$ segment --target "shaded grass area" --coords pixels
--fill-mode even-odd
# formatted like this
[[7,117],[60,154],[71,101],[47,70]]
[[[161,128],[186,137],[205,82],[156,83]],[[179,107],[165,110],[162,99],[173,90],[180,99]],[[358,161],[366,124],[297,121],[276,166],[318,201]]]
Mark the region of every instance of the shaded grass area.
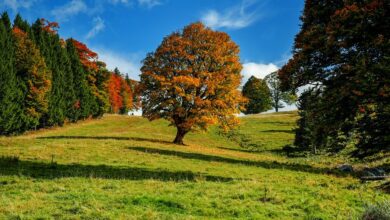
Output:
[[303,164],[283,163],[276,161],[257,161],[243,160],[231,158],[223,157],[215,155],[211,155],[196,153],[191,153],[178,151],[159,149],[155,148],[135,147],[129,147],[129,149],[146,153],[162,155],[166,155],[179,157],[187,159],[193,159],[211,162],[220,162],[240,165],[261,167],[267,169],[278,169],[296,171],[312,173],[317,174],[331,174],[339,176],[346,176],[346,174],[344,173],[337,172],[337,170],[328,168],[321,168]]
[[128,141],[130,140],[135,141],[139,141],[143,142],[144,141],[154,143],[168,144],[172,144],[172,142],[156,139],[149,138],[129,137],[119,137],[111,136],[113,137],[107,136],[48,136],[46,137],[38,137],[38,139],[82,139],[101,140],[123,140]]
[[234,180],[231,178],[208,175],[200,173],[196,173],[189,171],[181,171],[155,170],[136,167],[123,167],[103,165],[64,164],[50,163],[31,161],[21,161],[12,157],[8,158],[3,156],[0,160],[0,175],[7,176],[5,175],[11,176],[16,175],[40,179],[49,179],[73,177],[102,178],[107,179],[145,180],[149,179],[163,181],[195,181],[201,179],[207,181],[227,182]]

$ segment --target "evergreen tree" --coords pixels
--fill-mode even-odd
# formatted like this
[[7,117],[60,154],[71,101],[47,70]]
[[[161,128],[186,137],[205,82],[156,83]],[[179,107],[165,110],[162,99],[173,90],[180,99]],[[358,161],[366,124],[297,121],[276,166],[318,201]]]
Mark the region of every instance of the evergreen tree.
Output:
[[21,131],[23,108],[22,103],[22,99],[23,93],[20,89],[18,80],[16,75],[15,62],[14,47],[14,43],[11,30],[11,24],[7,13],[6,12],[1,15],[0,30],[0,99],[0,134],[6,135],[7,134],[16,133]]
[[84,119],[89,117],[93,115],[93,113],[97,108],[94,109],[96,103],[93,96],[87,80],[87,73],[80,61],[78,53],[76,48],[74,44],[74,39],[67,39],[66,44],[67,50],[71,65],[74,83],[74,88],[78,88],[75,92],[77,100],[75,104],[75,108],[77,109],[77,118]]
[[255,114],[269,110],[272,108],[271,103],[271,96],[270,91],[265,81],[257,78],[253,76],[251,76],[247,82],[245,84],[242,91],[243,96],[247,98],[249,102],[247,103],[246,108],[244,112],[246,114]]
[[49,108],[47,114],[44,115],[41,120],[41,125],[44,127],[48,126],[61,125],[64,123],[66,111],[66,86],[65,73],[66,67],[60,64],[63,62],[61,57],[62,51],[62,45],[59,37],[57,33],[45,28],[44,24],[42,19],[36,21],[32,27],[34,34],[36,43],[40,50],[42,54],[49,69],[51,70],[52,74],[51,80],[52,84],[52,88],[49,97]]

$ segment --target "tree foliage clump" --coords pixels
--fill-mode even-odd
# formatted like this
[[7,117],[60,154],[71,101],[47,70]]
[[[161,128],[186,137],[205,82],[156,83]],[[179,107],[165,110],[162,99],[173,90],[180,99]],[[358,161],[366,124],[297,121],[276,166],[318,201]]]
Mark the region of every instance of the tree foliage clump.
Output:
[[243,86],[242,95],[248,99],[248,102],[245,107],[244,113],[247,114],[255,114],[263,112],[271,109],[272,108],[271,104],[271,95],[270,90],[267,84],[264,80],[251,76],[248,80]]
[[[354,1],[350,0],[316,1],[306,0],[302,18],[302,29],[295,39],[293,58],[278,72],[284,89],[296,89],[301,86],[307,86],[311,87],[309,96],[312,104],[300,106],[300,114],[305,115],[305,123],[299,124],[296,142],[298,146],[304,147],[307,143],[298,141],[302,138],[301,134],[305,134],[307,140],[320,147],[334,148],[331,143],[335,143],[340,134],[349,138],[355,138],[358,155],[363,156],[381,151],[388,152],[390,148],[390,138],[388,130],[390,126],[390,65],[390,31],[390,3],[385,0],[372,0]],[[302,132],[310,130],[309,123],[317,132]]]
[[177,133],[174,143],[183,145],[183,138],[189,131],[199,129],[206,129],[208,125],[219,123],[225,130],[239,122],[234,115],[239,112],[239,107],[244,100],[238,90],[241,78],[240,72],[242,67],[239,61],[239,48],[226,33],[215,31],[205,27],[202,23],[194,23],[187,26],[180,32],[175,32],[165,38],[155,52],[148,54],[143,63],[140,86],[141,86],[143,116],[151,120],[162,118],[169,120],[177,129]]

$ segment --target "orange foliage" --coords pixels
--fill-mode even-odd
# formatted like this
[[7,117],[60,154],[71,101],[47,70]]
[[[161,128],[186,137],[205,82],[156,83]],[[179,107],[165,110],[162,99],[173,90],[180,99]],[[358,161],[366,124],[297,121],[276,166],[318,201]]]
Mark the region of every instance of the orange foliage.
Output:
[[131,87],[127,83],[124,78],[119,75],[115,74],[111,74],[110,78],[108,82],[108,87],[107,85],[109,95],[109,99],[111,107],[111,112],[115,113],[119,113],[120,109],[126,109],[128,110],[133,108],[133,93]]
[[123,104],[123,100],[120,93],[121,91],[121,77],[115,74],[111,74],[110,78],[108,82],[108,89],[109,97],[111,108],[111,112],[116,113],[118,113]]
[[245,101],[238,89],[241,79],[240,72],[242,68],[238,56],[239,48],[226,33],[214,31],[206,27],[201,23],[194,23],[184,28],[181,33],[177,32],[166,37],[155,52],[147,56],[142,67],[141,82],[143,115],[150,120],[161,118],[167,119],[178,128],[178,134],[174,142],[180,144],[182,138],[188,131],[207,128],[209,124],[219,123],[222,128],[226,130],[239,123],[234,114],[239,113],[239,108]]
[[24,106],[26,115],[33,121],[36,121],[31,123],[36,126],[38,122],[37,121],[41,115],[47,111],[48,107],[48,93],[51,87],[50,72],[46,65],[44,60],[40,53],[40,51],[26,33],[17,27],[13,27],[13,32],[15,39],[16,46],[15,55],[16,62],[14,63],[19,75],[23,76],[23,81],[26,87],[25,100]]
[[56,22],[50,22],[47,20],[43,18],[40,19],[42,25],[42,29],[47,32],[53,34],[57,34],[59,26],[60,25]]
[[72,41],[77,50],[80,60],[84,67],[90,70],[98,71],[98,67],[97,62],[98,54],[92,51],[84,44],[76,40],[72,39]]

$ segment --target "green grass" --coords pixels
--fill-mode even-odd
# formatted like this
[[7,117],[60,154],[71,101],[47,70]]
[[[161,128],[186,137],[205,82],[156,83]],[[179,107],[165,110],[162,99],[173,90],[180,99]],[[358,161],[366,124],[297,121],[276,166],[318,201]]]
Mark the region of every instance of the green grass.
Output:
[[[256,152],[251,152],[230,139],[220,135],[217,129],[213,128],[208,133],[190,133],[185,138],[186,147],[170,144],[175,134],[175,129],[162,120],[151,122],[139,117],[131,117],[108,115],[101,119],[74,124],[63,127],[33,132],[17,137],[0,137],[0,219],[199,219],[231,219],[235,218],[254,219],[347,219],[359,215],[367,202],[389,200],[390,196],[379,189],[383,182],[360,183],[357,178],[341,174],[333,170],[336,165],[345,162],[345,157],[317,156],[290,158],[280,152],[282,147],[292,143],[294,135],[291,131],[295,123],[296,113],[260,115],[242,118],[242,126],[236,131],[260,149]],[[358,167],[363,165],[359,162],[347,159]],[[389,163],[386,157],[380,163]]]

